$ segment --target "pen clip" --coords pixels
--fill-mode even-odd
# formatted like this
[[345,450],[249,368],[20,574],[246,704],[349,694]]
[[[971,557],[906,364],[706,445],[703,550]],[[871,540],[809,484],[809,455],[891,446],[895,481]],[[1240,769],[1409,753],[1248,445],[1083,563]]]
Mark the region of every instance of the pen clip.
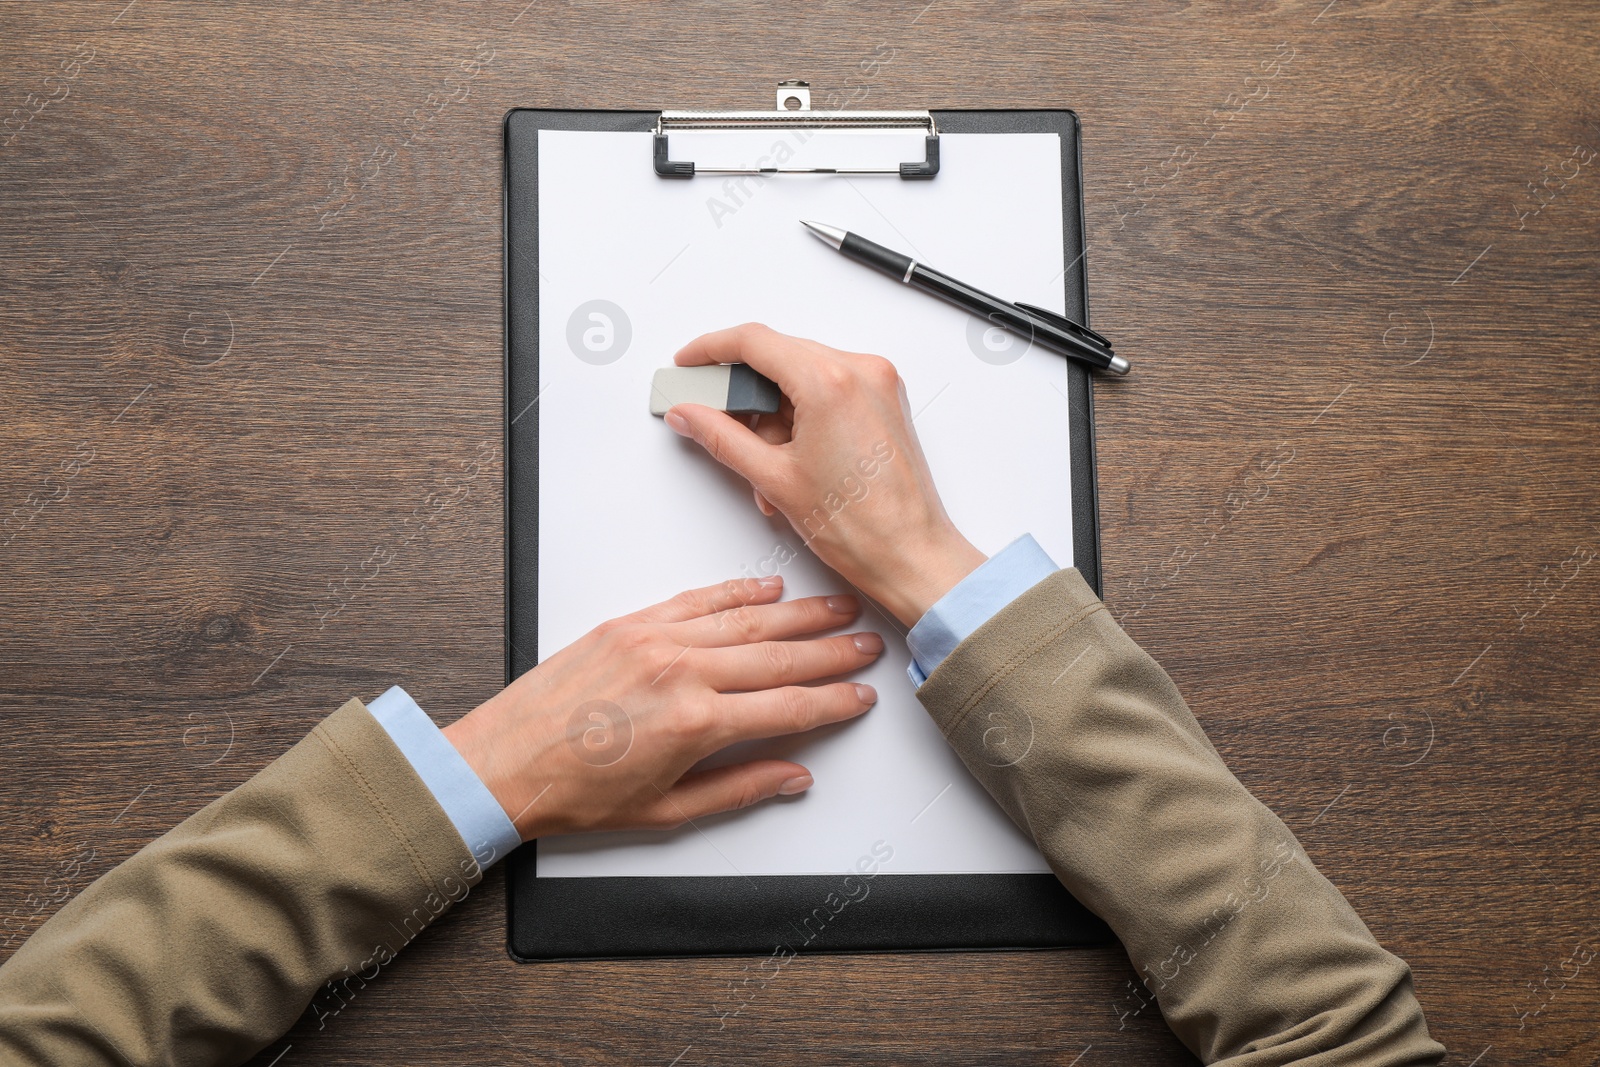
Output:
[[1055,312],[1037,306],[1015,301],[1014,306],[1051,324],[1067,331],[1081,335],[1104,347],[1109,352],[1112,348],[1112,344],[1108,339],[1089,328]]

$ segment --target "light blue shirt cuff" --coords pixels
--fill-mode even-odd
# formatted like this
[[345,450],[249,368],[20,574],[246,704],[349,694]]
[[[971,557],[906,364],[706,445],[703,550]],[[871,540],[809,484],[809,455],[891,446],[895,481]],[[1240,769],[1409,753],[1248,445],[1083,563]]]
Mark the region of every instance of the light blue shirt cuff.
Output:
[[520,835],[492,793],[430,718],[403,689],[395,685],[367,706],[369,713],[381,724],[429,789],[481,867],[486,869],[521,844]]
[[1012,542],[957,584],[929,609],[906,636],[912,660],[907,673],[918,688],[963,640],[1024,592],[1059,569],[1031,535],[1025,534]]

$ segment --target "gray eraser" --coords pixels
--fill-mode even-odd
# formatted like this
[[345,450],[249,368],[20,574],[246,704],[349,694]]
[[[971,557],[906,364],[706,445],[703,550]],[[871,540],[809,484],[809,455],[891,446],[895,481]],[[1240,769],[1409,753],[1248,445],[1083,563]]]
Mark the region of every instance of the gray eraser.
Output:
[[655,373],[651,387],[650,412],[659,417],[676,404],[695,403],[736,414],[777,413],[781,400],[781,392],[776,384],[746,364],[662,368]]

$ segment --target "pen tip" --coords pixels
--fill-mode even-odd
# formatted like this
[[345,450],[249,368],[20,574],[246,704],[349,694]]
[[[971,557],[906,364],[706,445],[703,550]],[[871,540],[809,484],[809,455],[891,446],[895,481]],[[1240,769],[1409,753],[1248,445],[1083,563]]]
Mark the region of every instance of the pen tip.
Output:
[[841,228],[818,222],[800,220],[812,233],[835,249],[840,249],[847,232]]

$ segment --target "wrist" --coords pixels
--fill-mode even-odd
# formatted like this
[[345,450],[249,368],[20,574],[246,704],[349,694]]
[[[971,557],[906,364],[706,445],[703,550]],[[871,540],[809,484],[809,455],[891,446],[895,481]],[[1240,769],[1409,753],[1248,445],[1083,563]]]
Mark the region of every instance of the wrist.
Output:
[[952,528],[921,548],[900,554],[892,564],[876,568],[870,579],[859,584],[862,590],[909,629],[917,623],[935,603],[986,561],[987,557],[958,532]]
[[518,816],[523,815],[517,795],[519,783],[515,775],[504,773],[509,770],[503,749],[495,744],[487,721],[495,712],[491,701],[440,730],[447,741],[455,748],[516,827],[523,840],[528,840],[531,835],[525,831],[526,819],[519,823]]

